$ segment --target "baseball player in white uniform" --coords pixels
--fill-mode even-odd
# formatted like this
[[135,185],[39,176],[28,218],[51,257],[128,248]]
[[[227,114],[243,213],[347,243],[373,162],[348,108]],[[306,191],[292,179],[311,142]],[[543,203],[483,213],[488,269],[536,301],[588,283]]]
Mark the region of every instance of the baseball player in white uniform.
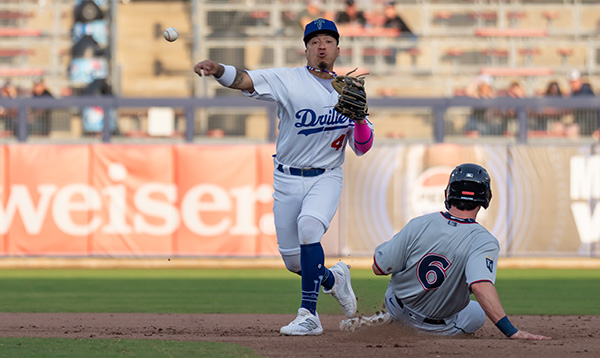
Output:
[[323,331],[316,308],[321,285],[324,293],[331,293],[338,301],[347,317],[353,317],[357,309],[356,298],[351,286],[349,267],[341,261],[329,269],[324,266],[324,252],[320,242],[337,209],[341,194],[343,176],[341,166],[344,161],[346,144],[360,157],[371,148],[373,141],[372,125],[367,119],[352,121],[333,110],[339,95],[330,84],[336,75],[332,68],[339,54],[339,34],[335,24],[327,19],[317,19],[306,25],[304,34],[305,52],[308,66],[293,68],[279,68],[245,71],[209,60],[205,60],[195,65],[194,71],[201,76],[213,75],[220,84],[229,88],[242,90],[244,94],[252,98],[276,102],[279,121],[279,131],[274,158],[274,202],[273,209],[279,250],[287,270],[301,275],[302,287],[301,305],[296,318],[289,324],[281,328],[280,333],[286,335],[319,335]]
[[[392,275],[384,298],[387,313],[378,313],[373,317],[343,321],[340,327],[354,329],[357,325],[394,320],[413,327],[422,332],[443,335],[455,335],[463,333],[473,333],[483,326],[486,314],[507,338],[540,340],[551,338],[516,329],[510,322],[503,309],[494,285],[496,274],[499,246],[497,239],[475,220],[481,207],[487,208],[492,197],[490,177],[484,168],[475,164],[463,164],[456,167],[451,174],[445,193],[445,204],[448,211],[423,215],[412,220],[390,240],[381,244],[375,249],[372,270],[377,275]],[[478,301],[469,300],[472,292]]]

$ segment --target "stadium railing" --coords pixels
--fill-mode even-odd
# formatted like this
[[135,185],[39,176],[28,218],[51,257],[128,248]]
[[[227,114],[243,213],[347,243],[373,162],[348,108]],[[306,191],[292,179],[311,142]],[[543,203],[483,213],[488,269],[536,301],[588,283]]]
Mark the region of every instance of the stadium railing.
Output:
[[[538,138],[546,132],[551,140],[552,134],[548,127],[551,121],[561,121],[557,117],[569,116],[569,124],[577,124],[581,129],[581,135],[575,135],[571,139],[583,142],[598,142],[600,138],[600,98],[590,96],[574,98],[554,98],[542,97],[522,98],[500,97],[489,99],[478,99],[466,97],[432,98],[373,98],[368,101],[372,121],[376,123],[383,117],[382,113],[390,113],[388,120],[393,127],[409,124],[407,117],[417,118],[426,126],[425,135],[410,138],[409,134],[401,138],[440,143],[476,137],[485,140],[493,136],[509,142],[526,143],[533,138]],[[246,114],[257,109],[263,110],[266,130],[264,141],[274,141],[277,134],[277,120],[276,107],[272,102],[258,101],[242,97],[160,98],[127,98],[106,96],[100,97],[33,98],[0,99],[0,107],[11,111],[14,115],[14,139],[18,142],[26,142],[30,140],[32,110],[52,110],[71,109],[75,112],[88,107],[98,107],[102,109],[103,117],[97,139],[108,144],[118,135],[111,125],[111,114],[121,109],[133,108],[170,107],[183,114],[185,125],[178,140],[190,143],[200,140],[207,135],[207,128],[199,128],[197,119],[198,111],[205,110],[213,110],[221,114],[231,110]],[[501,123],[488,133],[477,126],[491,123]],[[546,122],[543,129],[535,125],[540,119]],[[556,140],[565,135],[555,133]],[[469,127],[469,121],[473,122],[475,126]],[[473,131],[481,133],[473,135]],[[3,135],[11,137],[11,133]]]

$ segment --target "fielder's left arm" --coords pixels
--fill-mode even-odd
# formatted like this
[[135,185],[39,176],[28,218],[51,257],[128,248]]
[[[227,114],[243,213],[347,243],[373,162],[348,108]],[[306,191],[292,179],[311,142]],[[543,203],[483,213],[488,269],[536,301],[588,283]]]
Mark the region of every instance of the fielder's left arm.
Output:
[[372,146],[374,137],[373,135],[373,131],[368,124],[366,119],[362,119],[364,120],[359,120],[355,121],[354,136],[355,144],[355,148],[363,154],[370,150]]

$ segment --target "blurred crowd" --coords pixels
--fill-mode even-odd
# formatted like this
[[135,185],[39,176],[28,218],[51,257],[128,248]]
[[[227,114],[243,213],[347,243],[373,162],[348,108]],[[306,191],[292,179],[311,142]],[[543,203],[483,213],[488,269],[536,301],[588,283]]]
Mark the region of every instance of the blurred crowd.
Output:
[[[364,5],[370,3],[366,0],[343,0],[344,6],[338,11],[331,12],[325,9],[324,0],[305,0],[305,7],[302,11],[290,15],[290,23],[298,30],[302,32],[307,23],[317,18],[325,18],[335,21],[340,31],[347,29],[393,29],[397,31],[398,36],[417,40],[416,36],[400,14],[401,4],[394,1],[387,1],[375,10],[364,11]],[[533,89],[524,87],[519,78],[515,79],[502,89],[495,86],[493,77],[489,75],[481,75],[474,78],[464,91],[464,95],[473,98],[486,98],[509,97],[515,98],[538,97],[559,98],[564,97],[595,96],[594,91],[589,81],[577,70],[572,70],[567,77],[550,80],[545,88]],[[584,109],[544,108],[526,111],[528,132],[533,135],[560,137],[593,136],[600,139],[600,115],[597,109]],[[514,135],[518,130],[518,114],[515,108],[499,108],[475,107],[467,117],[463,127],[453,129],[457,133],[461,133],[467,136]],[[42,77],[36,77],[28,88],[17,88],[9,79],[5,80],[0,92],[0,97],[4,98],[53,96]],[[49,110],[28,110],[28,128],[30,134],[49,134],[51,113]],[[16,132],[17,113],[16,109],[0,107],[0,129],[9,135]],[[385,58],[388,64],[395,63],[396,53],[407,48],[389,48]],[[87,131],[98,132],[102,126],[103,115],[99,112],[96,116],[98,125]]]
[[345,0],[345,9],[335,12],[331,12],[324,10],[322,0],[307,0],[305,9],[296,15],[300,30],[303,30],[307,23],[317,18],[325,18],[334,21],[340,30],[348,27],[369,28],[391,28],[399,30],[399,36],[413,36],[413,33],[409,27],[402,18],[398,11],[397,5],[395,1],[387,1],[384,5],[382,11],[378,11],[367,13],[361,9],[360,5],[354,0]]
[[14,85],[10,79],[6,79],[2,85],[0,89],[0,97],[5,98],[30,97],[54,97],[48,88],[44,78],[42,77],[35,77],[32,81],[31,87],[28,89],[20,88]]
[[[592,136],[600,140],[600,111],[596,109],[571,109],[546,107],[540,110],[532,109],[526,110],[529,135],[562,137]],[[546,87],[528,95],[519,80],[512,81],[506,89],[495,89],[493,76],[484,74],[474,78],[465,90],[465,95],[474,98],[486,98],[509,97],[515,98],[538,97],[558,98],[573,97],[594,97],[595,94],[588,80],[582,76],[579,70],[572,69],[565,80],[567,84],[566,88],[562,88],[558,79],[549,80]],[[517,113],[515,108],[474,108],[465,125],[464,131],[467,136],[496,135],[513,135],[517,130]]]
[[[322,0],[307,0],[306,7],[297,17],[299,28],[303,29],[309,21],[321,17],[335,21],[341,31],[347,28],[395,28],[400,36],[416,38],[411,29],[402,18],[395,1],[387,1],[380,13],[366,13],[356,0],[346,0],[344,10],[332,13],[324,10]],[[515,98],[536,97],[562,97],[595,96],[591,85],[578,70],[572,70],[566,79],[554,79],[548,82],[547,87],[528,94],[518,78],[509,83],[507,88],[495,88],[493,77],[488,75],[475,77],[465,90],[465,95],[474,98],[511,97]],[[527,125],[530,135],[568,137],[575,137],[580,135],[600,137],[600,116],[597,110],[587,109],[570,110],[557,108],[545,108],[541,110],[527,110]],[[469,136],[502,135],[513,135],[518,131],[517,114],[515,108],[492,109],[488,108],[473,108],[464,127],[456,129]],[[386,59],[386,63],[394,63],[396,54],[400,49],[392,48]],[[559,83],[563,83],[563,89]]]
[[[54,97],[48,88],[43,77],[35,77],[32,82],[30,89],[26,90],[15,86],[10,79],[6,80],[2,86],[0,92],[0,98],[6,98],[29,97]],[[30,134],[48,135],[50,127],[50,115],[51,111],[46,109],[31,109],[28,113],[28,126]],[[7,135],[15,135],[17,130],[17,109],[0,107],[0,131],[4,131]]]

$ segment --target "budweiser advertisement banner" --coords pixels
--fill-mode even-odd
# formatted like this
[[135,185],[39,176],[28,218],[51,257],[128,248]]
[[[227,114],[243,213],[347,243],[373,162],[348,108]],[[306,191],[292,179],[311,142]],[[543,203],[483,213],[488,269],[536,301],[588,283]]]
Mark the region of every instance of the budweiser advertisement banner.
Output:
[[[0,166],[0,255],[5,257],[24,256],[96,257],[278,257],[272,210],[273,145],[137,145],[93,144],[89,145],[1,145]],[[600,256],[600,209],[596,210],[600,195],[600,146],[479,146],[398,144],[377,146],[360,159],[349,150],[344,167],[344,188],[339,210],[323,242],[327,255],[371,256],[376,245],[389,239],[414,216],[444,210],[444,190],[452,167],[465,162],[477,163],[488,169],[492,179],[493,198],[489,208],[480,212],[478,221],[499,239],[503,256]]]
[[274,231],[272,208],[272,160],[273,146],[110,145],[44,146],[3,146],[0,160],[2,204],[0,208],[0,233],[3,237],[1,251],[4,256],[131,256],[135,257],[162,256],[229,256],[250,257],[278,255]]

